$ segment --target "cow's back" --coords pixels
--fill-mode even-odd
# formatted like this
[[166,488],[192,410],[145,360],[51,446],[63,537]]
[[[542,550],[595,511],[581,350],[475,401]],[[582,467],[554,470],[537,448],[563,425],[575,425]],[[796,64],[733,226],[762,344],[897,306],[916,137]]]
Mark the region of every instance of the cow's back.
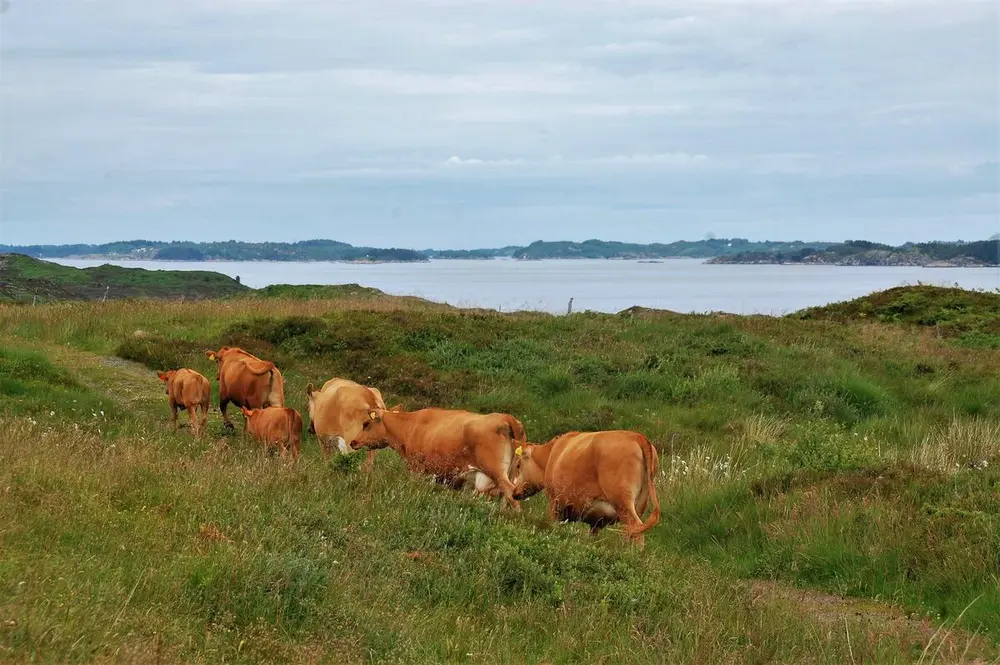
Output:
[[178,404],[187,405],[202,404],[208,401],[211,389],[207,378],[194,370],[183,368],[176,372],[171,382],[171,398]]
[[[283,378],[277,367],[270,363],[256,359],[248,360],[240,356],[225,359],[220,369],[220,395],[238,405],[253,409],[264,408],[265,404],[269,406],[284,406]],[[254,370],[265,370],[256,374]]]
[[570,432],[559,437],[552,443],[553,447],[545,473],[545,485],[570,503],[581,503],[587,500],[603,497],[625,486],[636,492],[641,491],[645,464],[642,447],[637,439],[638,433],[622,430],[592,432]]
[[508,476],[511,472],[509,463],[513,456],[513,437],[518,433],[511,426],[506,414],[482,414],[459,410],[428,408],[413,413],[417,418],[410,439],[406,443],[408,449],[444,466],[450,464],[475,465],[483,452],[477,448],[498,449],[508,465]]
[[[272,443],[283,442],[287,441],[293,426],[292,414],[296,413],[292,408],[272,406],[258,411],[254,417],[255,433],[258,437],[263,438]],[[298,421],[301,429],[301,418]]]

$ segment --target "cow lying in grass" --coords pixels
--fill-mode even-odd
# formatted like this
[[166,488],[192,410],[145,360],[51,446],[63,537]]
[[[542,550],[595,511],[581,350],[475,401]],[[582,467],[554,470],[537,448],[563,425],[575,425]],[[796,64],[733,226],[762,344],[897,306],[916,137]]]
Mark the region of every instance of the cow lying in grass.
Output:
[[502,494],[507,504],[516,510],[521,509],[513,496],[514,486],[511,480],[513,470],[515,448],[525,441],[523,425],[511,415],[498,413],[480,414],[466,411],[429,408],[407,413],[398,407],[391,410],[374,409],[369,412],[358,435],[351,442],[351,449],[391,447],[402,457],[411,471],[432,475],[437,480],[459,488],[474,475],[476,491],[492,496]]
[[[549,499],[549,514],[552,520],[580,521],[590,525],[592,535],[614,522],[624,523],[627,538],[642,547],[644,543],[644,532],[656,525],[660,517],[660,507],[654,484],[658,466],[658,456],[655,449],[644,435],[635,432],[618,430],[595,432],[572,432],[561,435],[542,445],[525,444],[514,451],[520,456],[515,498],[526,498],[544,489]],[[651,500],[653,509],[645,524],[640,517]]]
[[285,457],[287,451],[291,450],[294,461],[298,462],[303,427],[303,423],[300,415],[296,410],[286,407],[273,406],[262,409],[249,409],[242,407],[242,412],[246,418],[245,427],[256,440],[264,444],[265,449],[272,446],[280,449],[281,456]]
[[[200,437],[204,435],[207,422],[207,418],[211,395],[211,389],[208,379],[196,371],[185,368],[163,372],[158,372],[159,379],[165,383],[171,411],[170,424],[173,430],[177,430],[177,410],[188,410],[190,426],[195,436]],[[200,419],[196,411],[201,408]]]

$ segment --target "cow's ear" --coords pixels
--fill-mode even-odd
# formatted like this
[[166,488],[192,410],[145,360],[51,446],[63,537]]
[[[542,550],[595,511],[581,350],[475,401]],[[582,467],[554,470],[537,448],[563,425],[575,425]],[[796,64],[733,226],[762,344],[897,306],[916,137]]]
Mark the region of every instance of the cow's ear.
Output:
[[405,411],[404,405],[401,403],[394,405],[390,410],[390,411],[398,413],[401,413]]
[[167,381],[169,377],[168,373],[162,372],[157,372],[158,378],[162,381]]
[[216,352],[214,351],[209,351],[207,350],[204,352],[208,359],[213,361],[216,360]]

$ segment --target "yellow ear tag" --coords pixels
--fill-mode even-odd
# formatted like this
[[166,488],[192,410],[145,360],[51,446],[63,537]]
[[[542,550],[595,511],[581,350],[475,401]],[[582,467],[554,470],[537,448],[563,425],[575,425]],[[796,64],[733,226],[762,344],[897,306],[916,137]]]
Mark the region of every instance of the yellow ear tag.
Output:
[[374,421],[377,419],[377,412],[373,410],[369,412],[370,419]]
[[522,446],[518,446],[515,450],[514,452],[518,457],[522,457],[524,453],[523,448]]

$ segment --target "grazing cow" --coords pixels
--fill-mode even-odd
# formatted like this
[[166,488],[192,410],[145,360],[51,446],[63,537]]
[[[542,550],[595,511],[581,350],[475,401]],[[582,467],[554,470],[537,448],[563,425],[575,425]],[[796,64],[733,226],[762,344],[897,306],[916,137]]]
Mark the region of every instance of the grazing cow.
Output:
[[[564,520],[585,522],[591,526],[591,533],[595,534],[607,525],[620,521],[625,525],[627,538],[642,548],[644,539],[643,533],[657,524],[660,517],[660,507],[654,484],[659,455],[644,435],[635,432],[619,430],[594,432],[572,432],[561,435],[542,445],[526,444],[515,451],[520,458],[515,498],[526,498],[544,489],[549,499],[549,514],[553,521]],[[640,517],[651,499],[653,509],[645,524]]]
[[[177,430],[177,409],[188,411],[190,426],[195,435],[199,437],[204,434],[210,402],[211,390],[208,379],[193,369],[182,368],[165,372],[158,372],[158,376],[165,384],[171,410],[170,424],[173,430]],[[201,408],[200,421],[197,417],[196,411]]]
[[227,415],[227,407],[231,403],[239,407],[255,409],[284,405],[283,380],[282,374],[272,362],[262,360],[236,347],[224,347],[217,351],[205,351],[206,356],[217,363],[218,371],[220,408],[226,428],[232,429],[233,426]]
[[[360,432],[369,413],[373,410],[386,408],[381,394],[377,389],[365,386],[346,379],[334,378],[326,382],[320,390],[316,390],[311,382],[307,387],[308,409],[310,420],[309,431],[315,433],[320,443],[324,458],[328,460],[335,446],[342,454],[349,452],[347,442],[353,440]],[[370,449],[364,466],[369,469],[376,451]]]
[[511,415],[498,413],[480,414],[466,411],[429,408],[407,413],[398,407],[391,410],[372,409],[364,420],[361,431],[351,442],[352,449],[392,447],[404,460],[411,471],[433,475],[436,480],[458,488],[474,475],[476,491],[493,496],[502,493],[508,505],[517,510],[521,510],[513,495],[514,449],[526,441],[523,425]]
[[303,425],[300,414],[294,409],[286,407],[271,406],[266,408],[258,409],[249,409],[245,407],[240,408],[246,418],[245,427],[255,439],[264,444],[265,448],[269,446],[276,446],[280,449],[282,458],[290,448],[294,460],[298,462]]

